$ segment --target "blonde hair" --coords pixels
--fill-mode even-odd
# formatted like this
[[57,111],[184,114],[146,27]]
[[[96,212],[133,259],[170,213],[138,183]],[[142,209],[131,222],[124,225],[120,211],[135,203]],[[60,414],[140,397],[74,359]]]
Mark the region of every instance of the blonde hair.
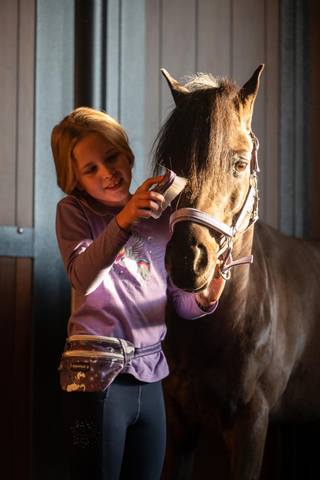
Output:
[[116,146],[120,152],[127,156],[132,168],[134,161],[134,156],[129,145],[129,141],[126,133],[119,123],[114,119],[105,113],[88,107],[79,107],[72,112],[53,128],[51,139],[51,146],[56,169],[58,186],[68,195],[76,188],[77,180],[75,162],[73,154],[74,149],[78,142],[91,133],[97,133]]

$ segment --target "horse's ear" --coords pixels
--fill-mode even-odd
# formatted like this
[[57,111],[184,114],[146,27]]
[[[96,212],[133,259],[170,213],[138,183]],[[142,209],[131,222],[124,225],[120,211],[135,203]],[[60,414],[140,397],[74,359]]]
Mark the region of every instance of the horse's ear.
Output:
[[181,101],[181,99],[190,93],[185,87],[180,84],[170,76],[170,75],[166,70],[162,68],[161,71],[162,73],[166,79],[170,88],[172,95],[176,105],[178,105]]
[[260,64],[260,65],[255,71],[252,76],[249,80],[241,89],[238,93],[238,96],[243,107],[243,112],[244,120],[249,131],[251,130],[251,124],[253,112],[254,104],[258,92],[260,81],[260,76],[264,68],[264,64]]

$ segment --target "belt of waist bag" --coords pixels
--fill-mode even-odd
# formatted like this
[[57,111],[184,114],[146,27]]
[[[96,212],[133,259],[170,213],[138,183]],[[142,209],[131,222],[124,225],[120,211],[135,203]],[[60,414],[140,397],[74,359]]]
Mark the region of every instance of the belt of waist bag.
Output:
[[137,348],[135,348],[134,357],[134,359],[144,356],[149,355],[160,352],[162,349],[161,342],[157,342],[156,344],[149,346]]

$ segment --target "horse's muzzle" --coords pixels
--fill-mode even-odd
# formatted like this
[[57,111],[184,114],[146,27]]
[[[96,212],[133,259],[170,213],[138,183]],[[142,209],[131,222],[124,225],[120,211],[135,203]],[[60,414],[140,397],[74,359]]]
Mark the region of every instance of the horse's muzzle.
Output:
[[[184,230],[184,235],[177,226],[173,235],[167,246],[166,250],[165,263],[166,269],[174,285],[185,291],[195,293],[207,288],[212,278],[217,261],[217,257],[213,252],[218,251],[216,246],[214,240],[210,235],[208,239],[204,239],[193,233],[188,235]],[[193,226],[192,231],[199,229]]]

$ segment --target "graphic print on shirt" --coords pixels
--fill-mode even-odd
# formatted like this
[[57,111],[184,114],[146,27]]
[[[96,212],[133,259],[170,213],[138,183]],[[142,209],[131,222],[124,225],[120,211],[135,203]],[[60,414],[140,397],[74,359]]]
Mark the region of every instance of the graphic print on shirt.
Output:
[[132,267],[132,261],[139,270],[144,280],[147,280],[151,274],[150,269],[150,262],[146,259],[141,256],[144,246],[144,241],[142,237],[138,233],[134,232],[128,247],[123,247],[116,258],[115,263],[122,262],[129,271]]

